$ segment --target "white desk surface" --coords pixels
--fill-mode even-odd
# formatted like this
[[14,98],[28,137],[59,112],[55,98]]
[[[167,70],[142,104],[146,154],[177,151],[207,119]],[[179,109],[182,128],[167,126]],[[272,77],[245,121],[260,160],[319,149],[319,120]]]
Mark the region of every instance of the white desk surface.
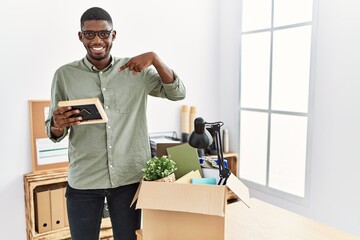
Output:
[[230,221],[226,223],[226,240],[360,240],[360,238],[349,234],[311,219],[302,216],[253,198],[251,200],[251,208],[247,208],[244,204],[238,202],[228,205],[226,211],[227,216]]

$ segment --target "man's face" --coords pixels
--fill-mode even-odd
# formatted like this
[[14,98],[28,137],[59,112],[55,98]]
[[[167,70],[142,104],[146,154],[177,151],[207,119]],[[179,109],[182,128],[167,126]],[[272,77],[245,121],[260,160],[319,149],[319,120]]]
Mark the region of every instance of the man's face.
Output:
[[87,56],[89,60],[94,64],[97,62],[106,61],[110,59],[110,51],[112,47],[112,43],[115,39],[116,35],[116,31],[112,31],[112,26],[106,21],[85,21],[83,26],[81,30],[78,34],[80,40],[83,44],[87,51]]

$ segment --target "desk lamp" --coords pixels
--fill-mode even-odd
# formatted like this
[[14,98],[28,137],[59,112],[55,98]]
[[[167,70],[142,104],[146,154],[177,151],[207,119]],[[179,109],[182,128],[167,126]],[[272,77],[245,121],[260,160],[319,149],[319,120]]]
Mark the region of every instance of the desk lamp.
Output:
[[[189,138],[189,145],[195,148],[205,148],[210,146],[214,139],[215,145],[217,151],[219,166],[219,173],[220,179],[217,185],[225,185],[229,176],[230,176],[231,172],[227,167],[225,167],[223,155],[222,145],[220,133],[220,128],[225,124],[222,122],[215,122],[211,123],[205,122],[203,118],[199,117],[194,120],[194,130],[191,134]],[[213,138],[209,131],[211,131],[216,134],[213,140]]]

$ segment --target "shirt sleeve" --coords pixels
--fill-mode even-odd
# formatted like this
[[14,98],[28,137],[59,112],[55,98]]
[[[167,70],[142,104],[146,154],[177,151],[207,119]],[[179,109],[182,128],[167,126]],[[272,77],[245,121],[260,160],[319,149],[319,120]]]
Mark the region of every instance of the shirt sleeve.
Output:
[[177,74],[173,71],[174,79],[173,83],[167,84],[162,82],[160,76],[155,70],[151,69],[150,70],[146,72],[148,73],[145,75],[149,76],[148,85],[149,95],[157,97],[167,98],[167,99],[175,101],[184,99],[186,95],[186,89],[183,83]]

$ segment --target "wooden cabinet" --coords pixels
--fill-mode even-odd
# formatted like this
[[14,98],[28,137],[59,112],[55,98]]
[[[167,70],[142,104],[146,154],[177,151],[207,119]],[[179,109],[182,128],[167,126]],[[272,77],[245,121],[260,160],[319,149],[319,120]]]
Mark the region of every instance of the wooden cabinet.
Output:
[[238,154],[236,153],[224,153],[223,155],[224,159],[227,159],[228,165],[229,170],[236,176],[238,176]]
[[[223,153],[223,158],[226,159],[227,159],[228,165],[228,169],[236,176],[238,176],[238,154],[236,153],[230,152],[228,153]],[[209,155],[207,156],[213,157],[217,159],[217,155]]]
[[[61,229],[47,231],[40,234],[36,229],[36,219],[35,196],[35,192],[40,188],[48,187],[65,186],[67,181],[67,170],[53,170],[41,173],[32,173],[24,175],[25,208],[26,220],[27,240],[58,240],[71,239],[69,227],[59,228]],[[103,218],[101,228],[100,235],[100,239],[105,240],[112,240],[112,234],[111,223],[109,218]]]

